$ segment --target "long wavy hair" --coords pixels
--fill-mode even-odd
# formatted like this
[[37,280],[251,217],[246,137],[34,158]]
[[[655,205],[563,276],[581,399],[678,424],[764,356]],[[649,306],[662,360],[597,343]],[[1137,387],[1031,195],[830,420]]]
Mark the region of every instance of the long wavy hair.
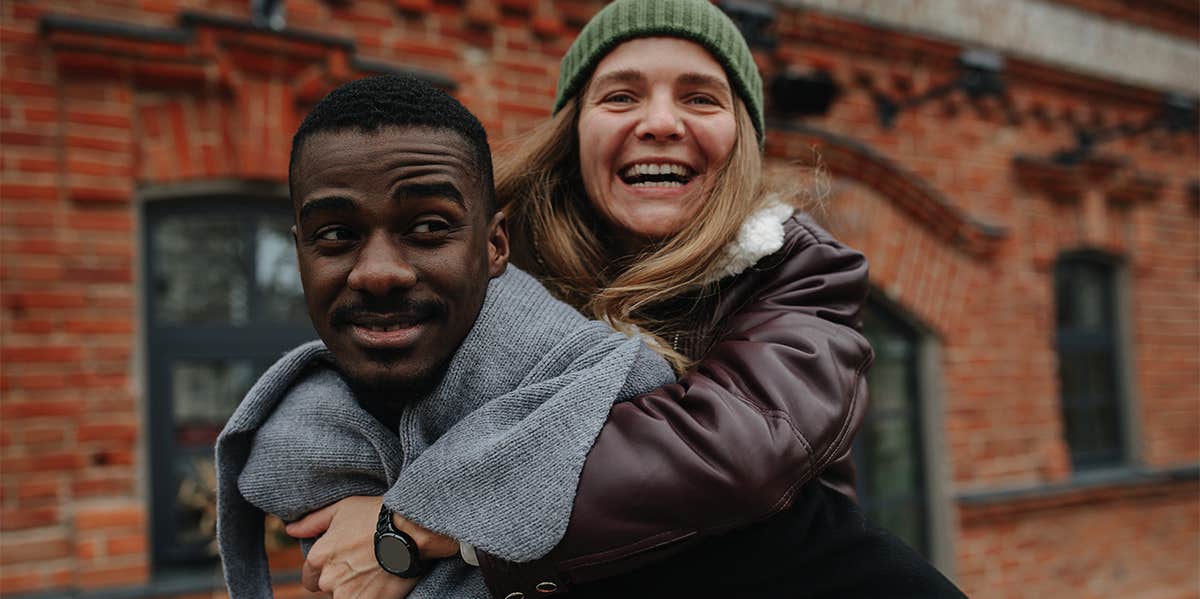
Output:
[[604,320],[619,330],[639,333],[681,373],[691,361],[664,340],[688,331],[687,313],[679,313],[667,318],[651,310],[686,293],[702,293],[720,265],[719,259],[727,244],[734,240],[745,218],[765,203],[767,196],[762,156],[748,112],[740,99],[735,99],[736,140],[727,160],[698,192],[705,195],[696,215],[682,230],[634,255],[622,255],[616,244],[609,241],[603,222],[587,199],[580,172],[577,99],[583,91],[550,119],[507,145],[498,153],[495,179],[498,205],[508,215],[513,262],[538,277],[553,294],[593,318]]

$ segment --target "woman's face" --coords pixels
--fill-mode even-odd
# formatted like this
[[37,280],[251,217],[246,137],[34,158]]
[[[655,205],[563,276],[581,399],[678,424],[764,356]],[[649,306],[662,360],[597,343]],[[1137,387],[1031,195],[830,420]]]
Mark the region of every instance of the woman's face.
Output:
[[582,179],[589,201],[606,222],[616,240],[627,251],[635,251],[651,241],[662,239],[680,231],[697,212],[703,199],[700,191],[726,160],[737,137],[733,92],[723,68],[702,46],[676,37],[639,38],[621,44],[600,61],[582,96],[578,128]]

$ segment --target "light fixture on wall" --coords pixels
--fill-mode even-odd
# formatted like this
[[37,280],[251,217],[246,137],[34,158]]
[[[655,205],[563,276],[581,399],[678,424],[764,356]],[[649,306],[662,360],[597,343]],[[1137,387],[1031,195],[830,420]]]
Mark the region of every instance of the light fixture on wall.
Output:
[[933,87],[919,95],[903,98],[892,98],[877,90],[872,89],[871,94],[875,103],[877,115],[882,126],[890,129],[901,112],[918,107],[930,101],[947,96],[953,92],[961,90],[970,99],[974,101],[989,97],[998,98],[1007,108],[1009,104],[1003,77],[1004,67],[1004,57],[994,52],[982,50],[966,50],[958,57],[959,75],[955,80]]
[[770,108],[773,113],[783,117],[816,116],[824,115],[840,93],[841,89],[828,70],[818,69],[808,71],[785,69],[770,80],[769,87]]
[[1176,93],[1168,93],[1163,97],[1161,110],[1141,124],[1124,123],[1106,128],[1088,129],[1078,126],[1075,131],[1076,146],[1056,152],[1052,157],[1055,162],[1062,165],[1073,165],[1081,163],[1092,155],[1098,145],[1118,139],[1136,137],[1157,130],[1162,130],[1172,133],[1197,130],[1198,116],[1198,98]]
[[737,26],[751,49],[773,50],[776,46],[777,41],[770,28],[775,19],[776,13],[774,8],[762,2],[750,0],[721,0],[717,5]]
[[250,0],[250,7],[252,19],[255,26],[259,27],[268,28],[274,31],[281,31],[286,27],[285,6],[285,0]]

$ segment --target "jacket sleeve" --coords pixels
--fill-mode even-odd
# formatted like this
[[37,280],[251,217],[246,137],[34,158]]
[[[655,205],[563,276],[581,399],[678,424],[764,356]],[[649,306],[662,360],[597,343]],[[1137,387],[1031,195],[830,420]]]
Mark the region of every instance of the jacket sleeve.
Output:
[[835,460],[845,457],[866,409],[865,375],[874,355],[857,325],[868,287],[866,259],[859,253],[842,245],[806,219],[795,217],[787,226],[784,248],[739,277],[732,287],[753,290],[740,303],[719,329],[723,332],[705,356],[676,382],[614,406],[585,462],[566,536],[552,552],[538,561],[516,564],[482,554],[479,559],[491,593],[502,598],[516,590],[535,597],[537,585],[549,583],[563,591],[576,584],[620,574],[680,551],[700,539],[763,519],[789,506],[794,493]]

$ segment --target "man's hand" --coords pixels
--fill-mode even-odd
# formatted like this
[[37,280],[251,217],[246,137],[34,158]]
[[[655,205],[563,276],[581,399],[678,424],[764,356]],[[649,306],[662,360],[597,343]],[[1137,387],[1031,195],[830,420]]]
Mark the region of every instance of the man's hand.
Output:
[[[302,570],[302,584],[309,591],[331,593],[334,599],[351,598],[402,599],[410,593],[418,580],[394,576],[379,567],[374,554],[374,533],[382,501],[381,497],[356,496],[347,498],[312,513],[286,527],[286,533],[297,538],[310,538],[320,536],[309,552]],[[418,547],[423,560],[450,557],[458,552],[458,543],[452,539],[420,527],[398,516],[393,516],[394,526],[412,536]]]

